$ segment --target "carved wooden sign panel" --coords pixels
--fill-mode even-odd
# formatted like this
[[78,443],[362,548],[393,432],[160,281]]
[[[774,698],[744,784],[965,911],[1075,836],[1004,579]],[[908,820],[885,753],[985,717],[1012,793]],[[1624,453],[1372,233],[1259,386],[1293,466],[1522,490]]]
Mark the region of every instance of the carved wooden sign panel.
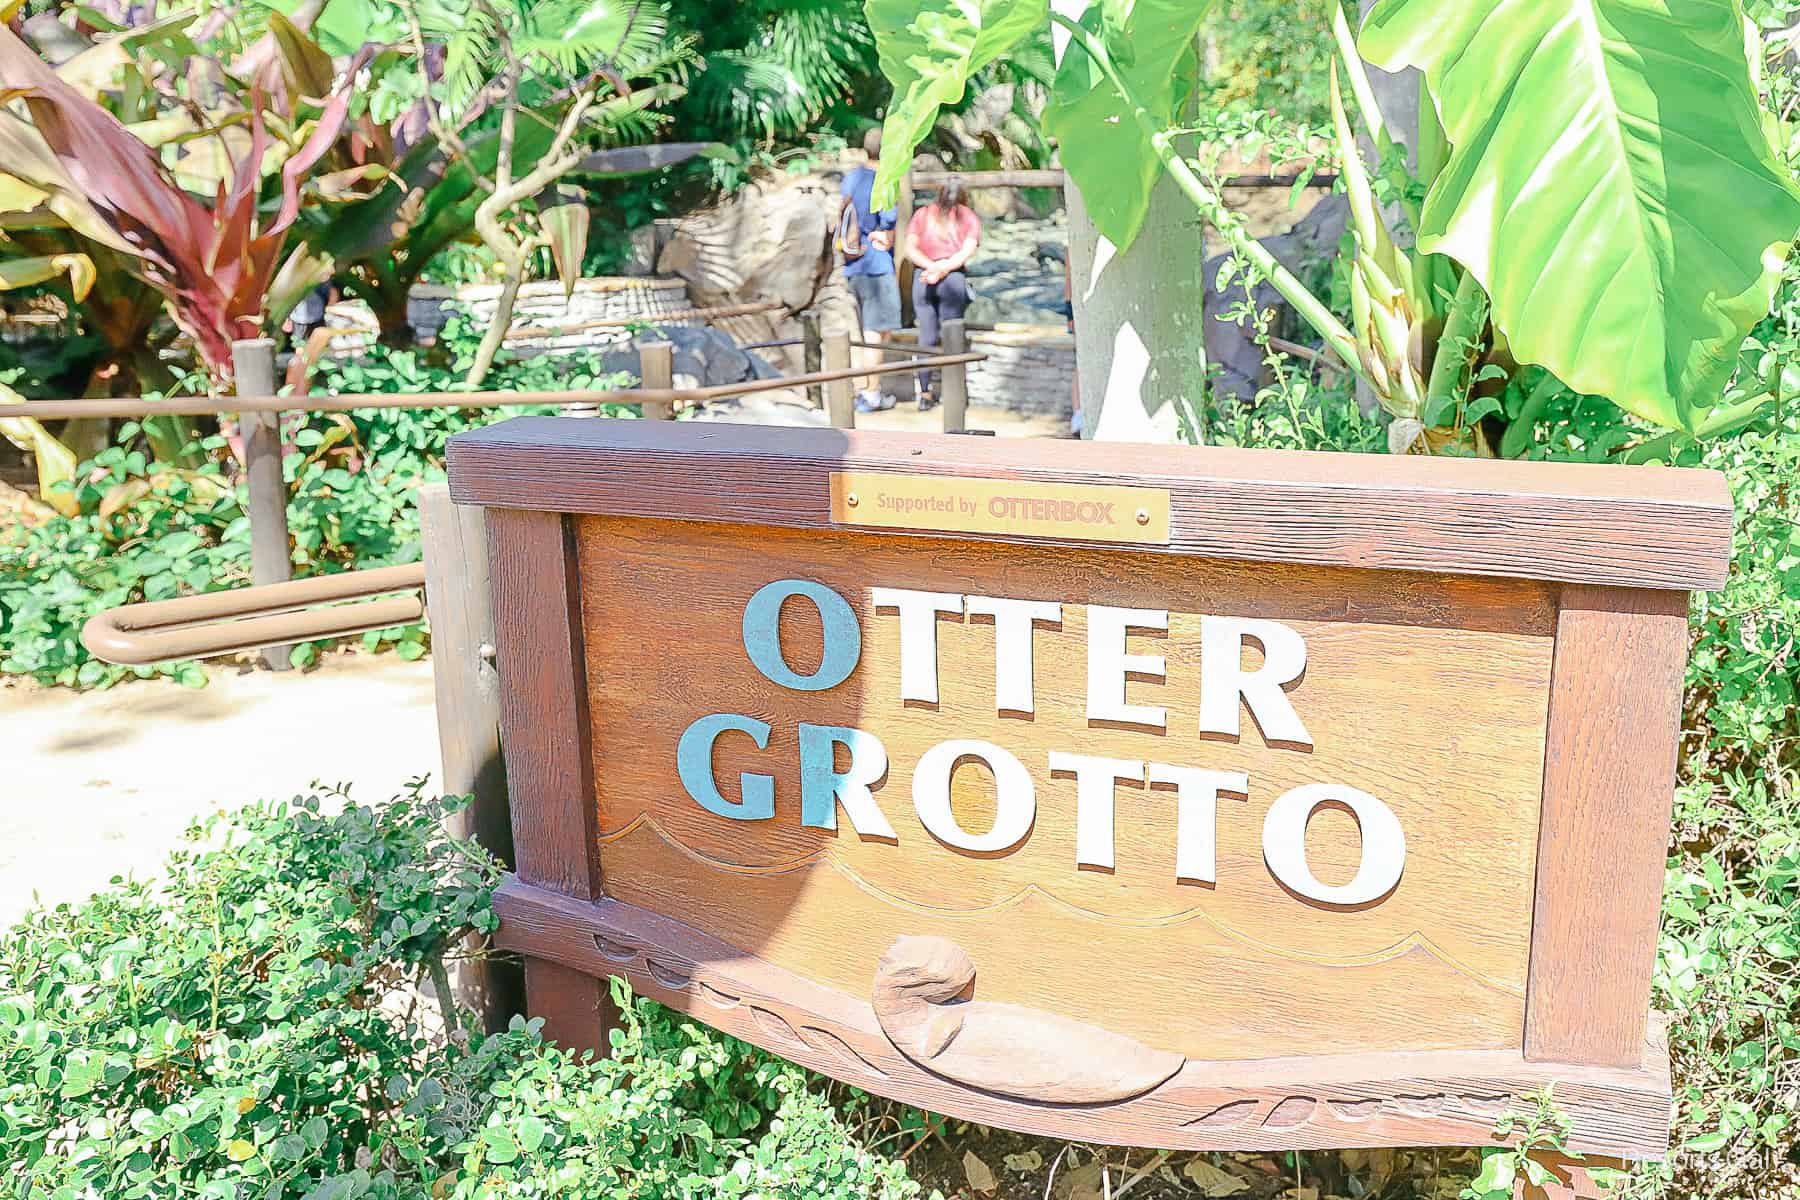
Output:
[[[501,894],[502,942],[527,953],[532,1004],[569,1041],[598,1041],[598,975],[623,974],[643,993],[869,1091],[1023,1130],[1174,1148],[1481,1142],[1526,1091],[1553,1084],[1581,1149],[1656,1156],[1667,1140],[1668,1062],[1647,997],[1678,711],[1686,591],[1722,578],[1731,517],[1720,480],[1706,473],[1616,471],[678,426],[524,419],[452,442],[452,491],[489,511],[519,875]],[[1062,536],[1085,517],[1114,522],[1103,537]],[[890,500],[878,519],[856,515],[872,496]]]

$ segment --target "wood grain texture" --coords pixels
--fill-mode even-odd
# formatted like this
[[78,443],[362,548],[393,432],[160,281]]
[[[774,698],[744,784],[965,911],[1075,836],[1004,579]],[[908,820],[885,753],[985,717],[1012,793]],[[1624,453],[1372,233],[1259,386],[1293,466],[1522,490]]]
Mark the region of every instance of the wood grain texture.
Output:
[[[824,385],[825,407],[830,424],[840,429],[852,429],[855,424],[855,382],[851,377],[827,381]],[[852,365],[848,333],[834,332],[824,336],[822,345],[825,371],[845,370]]]
[[1553,1085],[1558,1107],[1573,1120],[1567,1148],[1581,1152],[1656,1159],[1666,1151],[1670,1106],[1666,1040],[1659,1022],[1634,1067],[1621,1069],[1525,1062],[1516,1050],[1421,1053],[1337,1053],[1230,1063],[1187,1062],[1175,1076],[1146,1095],[1114,1103],[1083,1105],[1040,1104],[994,1095],[926,1072],[897,1051],[879,1029],[869,1004],[787,972],[667,918],[615,901],[585,902],[510,880],[495,897],[503,945],[587,973],[626,976],[636,990],[736,1036],[871,1092],[957,1118],[1035,1133],[1106,1144],[1228,1150],[1489,1144],[1496,1119],[1508,1110],[1527,1111],[1522,1095]]
[[1687,597],[1680,593],[1570,586],[1561,593],[1546,757],[1525,1041],[1528,1059],[1624,1065],[1634,1061],[1648,1010],[1677,757],[1683,673],[1687,647]]
[[[673,343],[665,341],[649,342],[639,342],[640,387],[647,389],[665,389],[673,387]],[[674,403],[663,401],[646,401],[642,406],[643,417],[648,420],[673,421],[675,414]]]
[[[577,525],[594,719],[601,855],[609,896],[683,919],[713,936],[850,995],[867,998],[876,965],[899,936],[939,935],[976,954],[982,998],[1052,1012],[1188,1058],[1249,1059],[1351,1045],[1377,1050],[1519,1048],[1523,1018],[1555,593],[1547,585],[1171,558],[1157,555],[586,517]],[[1284,790],[1337,781],[1379,796],[1397,815],[1409,840],[1405,877],[1385,900],[1350,911],[1306,902],[1277,884],[1262,858],[1263,817]],[[1310,751],[1265,742],[1248,716],[1239,738],[1198,733],[1200,614],[1282,620],[1307,639],[1307,672],[1289,696],[1316,739]],[[1117,787],[1112,869],[1077,869],[1075,778],[1049,771],[1050,750],[1247,772],[1250,794],[1218,801],[1216,886],[1176,879],[1176,795],[1169,787]],[[937,627],[940,698],[936,705],[900,702],[898,615],[873,608],[871,586],[1061,601],[1062,625],[1040,627],[1034,638],[1036,714],[996,713],[994,627],[988,618],[940,618]],[[1034,778],[1037,804],[1030,833],[1006,853],[962,854],[927,834],[911,803],[913,767],[928,748],[950,738],[982,738],[1016,755]],[[838,688],[803,696],[766,680],[748,663],[740,631],[746,600],[766,582],[799,576],[835,588],[859,615],[862,663]],[[862,728],[882,740],[890,767],[873,795],[896,840],[804,827],[799,819],[798,722]],[[1167,636],[1133,635],[1131,651],[1165,657],[1168,678],[1129,681],[1129,700],[1168,707],[1166,731],[1085,719],[1088,604],[1169,609]],[[676,741],[698,716],[741,712],[773,726],[766,750],[735,734],[715,746],[715,773],[731,796],[744,770],[774,777],[775,818],[736,822],[703,810],[676,779]],[[1309,825],[1308,857],[1320,880],[1339,885],[1356,873],[1361,838],[1348,814],[1326,808]],[[987,771],[971,766],[954,774],[952,808],[967,831],[991,826],[995,800]],[[809,670],[821,653],[819,622],[799,603],[784,611],[783,642],[796,669]]]
[[451,824],[458,836],[472,838],[507,866],[513,863],[512,835],[500,741],[500,681],[494,654],[483,655],[483,647],[493,648],[495,640],[485,516],[481,509],[452,504],[444,484],[427,484],[418,490],[418,506],[426,571],[426,599],[433,640],[433,679],[444,791],[452,795],[473,795],[474,801]]
[[[943,431],[948,434],[965,432],[967,427],[966,415],[968,399],[968,364],[958,364],[941,370],[941,396]],[[965,322],[961,317],[943,321],[940,338],[944,353],[963,353],[969,349]]]
[[[494,634],[484,512],[451,503],[445,484],[421,486],[417,498],[433,646],[432,670],[444,793],[472,796],[471,804],[445,823],[455,836],[475,841],[504,865],[513,863],[513,844],[500,739],[500,683],[493,656],[481,653],[484,645],[491,650]],[[487,1033],[504,1032],[513,1016],[527,1011],[521,964],[506,957],[474,955],[457,961],[450,967],[458,1001],[479,1015]]]
[[[240,412],[238,416],[247,491],[246,514],[250,520],[253,584],[260,585],[279,584],[292,578],[292,548],[287,515],[288,489],[283,476],[283,451],[280,413]],[[275,390],[275,345],[271,338],[234,340],[231,351],[237,388],[239,395],[272,395]],[[264,647],[262,654],[266,667],[277,672],[290,670],[290,645]]]
[[1364,567],[1668,589],[1712,589],[1723,584],[1729,556],[1731,505],[1722,475],[1711,471],[1092,443],[689,423],[602,421],[579,423],[529,416],[458,435],[449,444],[450,485],[457,501],[493,506],[829,529],[828,474],[845,469],[1168,487],[1175,496],[1170,555]]
[[604,1056],[609,1050],[607,1033],[618,1024],[619,1015],[604,980],[569,965],[527,952],[525,958],[525,984],[529,1015],[544,1020],[543,1033],[546,1038],[567,1049]]
[[492,593],[502,691],[502,739],[509,783],[516,870],[523,879],[587,899],[599,895],[598,863],[594,853],[593,783],[585,659],[580,646],[581,603],[566,518],[554,513],[491,510],[487,518]]
[[[560,514],[490,510],[486,515],[491,595],[501,687],[501,740],[507,772],[515,867],[521,877],[587,901],[600,895],[594,824],[585,660],[578,644],[582,616],[568,521]],[[545,1018],[547,1035],[563,1045],[603,1053],[607,1048],[606,1032],[616,1017],[605,982],[527,955],[524,980],[528,1013]]]

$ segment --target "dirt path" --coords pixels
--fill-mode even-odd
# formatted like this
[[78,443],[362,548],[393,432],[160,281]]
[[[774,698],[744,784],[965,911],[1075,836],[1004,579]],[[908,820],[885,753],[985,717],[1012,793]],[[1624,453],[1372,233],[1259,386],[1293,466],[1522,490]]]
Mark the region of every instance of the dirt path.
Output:
[[0,802],[0,929],[9,926],[30,907],[34,891],[45,904],[85,898],[117,875],[151,876],[193,818],[265,798],[285,798],[306,791],[315,779],[354,781],[354,796],[367,801],[387,798],[415,776],[439,771],[430,661],[406,663],[393,656],[337,655],[312,672],[276,674],[216,666],[206,689],[189,689],[164,681],[134,682],[97,694],[17,685],[0,686],[0,729],[5,729],[4,800]]

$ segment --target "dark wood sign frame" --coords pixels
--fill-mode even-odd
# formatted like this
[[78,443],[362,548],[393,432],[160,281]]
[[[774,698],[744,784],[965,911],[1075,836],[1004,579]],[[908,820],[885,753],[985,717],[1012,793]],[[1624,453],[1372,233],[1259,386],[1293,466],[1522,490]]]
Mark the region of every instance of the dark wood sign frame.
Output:
[[[1553,1085],[1556,1104],[1574,1120],[1570,1149],[1629,1158],[1661,1157],[1668,1142],[1670,1087],[1664,1026],[1649,1006],[1679,721],[1688,592],[1720,587],[1728,562],[1733,513],[1722,477],[1712,472],[981,439],[699,424],[523,418],[453,438],[449,454],[452,497],[487,511],[516,872],[499,894],[500,944],[525,956],[530,1009],[562,1044],[603,1047],[609,976],[743,1039],[870,1091],[958,1117],[1090,1141],[1172,1148],[1255,1149],[1487,1144],[1496,1119],[1530,1090]],[[608,899],[600,868],[574,520],[586,514],[831,530],[830,473],[847,470],[1169,489],[1170,541],[1134,553],[1547,581],[1559,587],[1524,1023],[1516,1050],[1361,1053],[1338,1046],[1297,1058],[1187,1064],[1148,1094],[1103,1104],[1047,1104],[996,1095],[928,1072],[897,1052],[862,1002],[748,955],[664,915]],[[1046,544],[1046,539],[958,533],[958,540]]]

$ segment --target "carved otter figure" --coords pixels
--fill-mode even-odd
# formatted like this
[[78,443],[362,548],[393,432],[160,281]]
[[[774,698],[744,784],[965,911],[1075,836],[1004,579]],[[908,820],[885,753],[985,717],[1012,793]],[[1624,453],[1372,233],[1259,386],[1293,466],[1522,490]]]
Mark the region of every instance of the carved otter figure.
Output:
[[964,998],[976,978],[975,964],[959,946],[942,937],[900,937],[879,962],[873,986],[873,1008],[884,1034],[903,1055],[930,1072],[991,1092],[1044,1103],[1084,1104],[1123,1100],[1148,1092],[1174,1075],[1186,1061],[1181,1055],[1152,1048],[1099,1027],[1026,1007]]

